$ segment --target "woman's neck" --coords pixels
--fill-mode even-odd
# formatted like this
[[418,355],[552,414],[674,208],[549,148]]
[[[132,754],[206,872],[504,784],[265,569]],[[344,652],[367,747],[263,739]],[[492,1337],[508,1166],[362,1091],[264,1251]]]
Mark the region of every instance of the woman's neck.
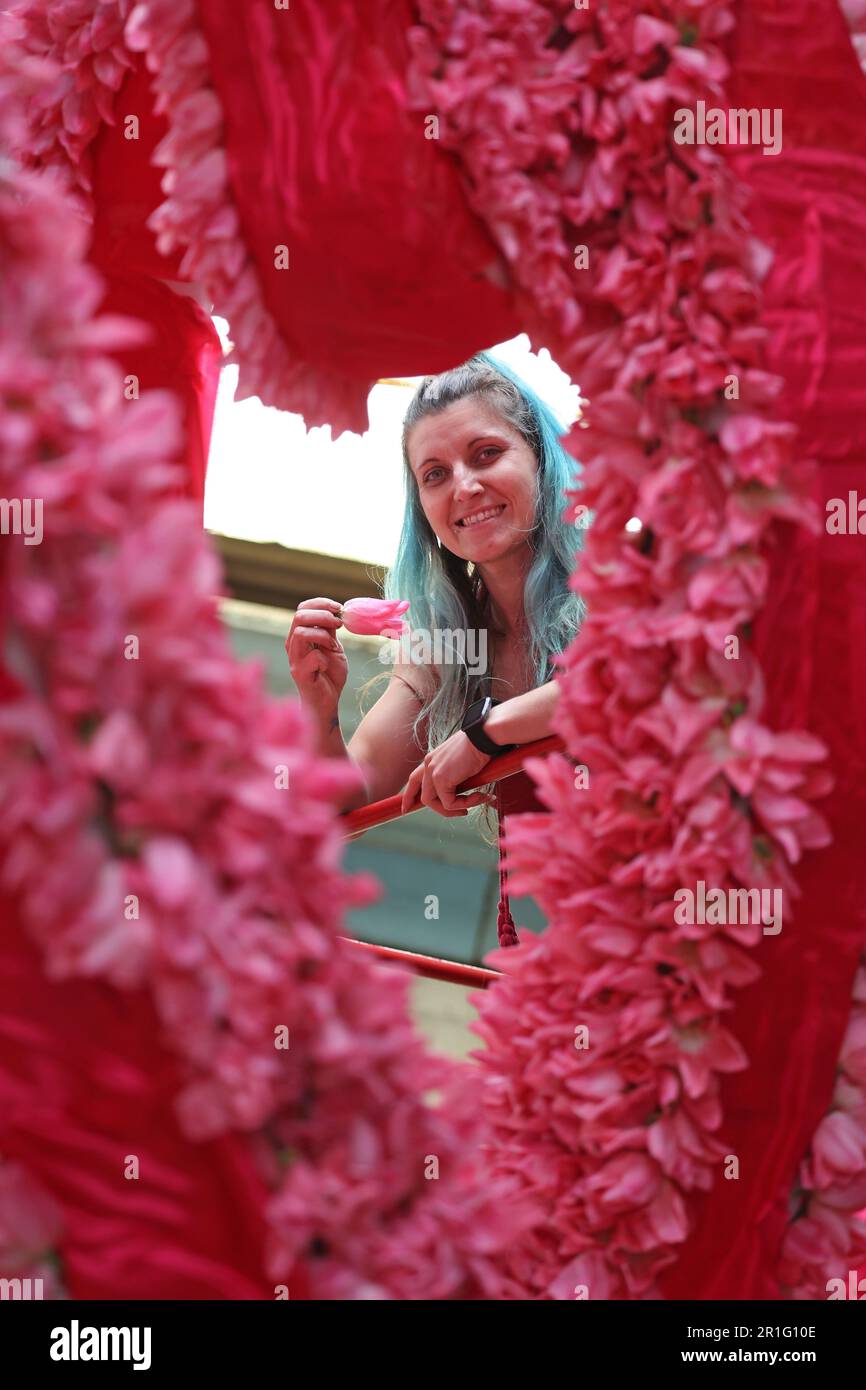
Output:
[[501,569],[495,565],[478,567],[487,594],[492,624],[511,638],[522,638],[526,633],[525,600],[525,587],[532,557],[524,564],[511,557],[506,557]]

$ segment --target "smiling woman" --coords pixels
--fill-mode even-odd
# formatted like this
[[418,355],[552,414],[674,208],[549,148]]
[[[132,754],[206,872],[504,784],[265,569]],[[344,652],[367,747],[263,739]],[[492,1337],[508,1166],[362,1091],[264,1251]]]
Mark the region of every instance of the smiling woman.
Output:
[[[483,769],[498,750],[549,735],[559,689],[552,678],[554,656],[565,649],[580,627],[584,603],[568,584],[582,533],[562,519],[570,491],[577,487],[578,464],[560,445],[562,429],[552,412],[523,381],[485,352],[457,368],[423,380],[405,413],[402,442],[407,500],[397,556],[384,585],[389,598],[408,600],[412,631],[426,634],[428,645],[400,654],[382,698],[368,711],[346,748],[340,730],[339,701],[346,677],[346,659],[334,634],[340,623],[339,604],[326,598],[300,604],[286,646],[301,699],[318,721],[321,752],[352,760],[361,774],[361,786],[345,801],[344,810],[392,795],[403,787],[403,812],[426,806],[447,818],[493,801],[489,788],[458,796],[456,788]],[[501,829],[505,809],[538,809],[530,780],[520,773],[496,800]],[[503,883],[500,922],[507,940],[514,934]],[[485,653],[484,662],[467,663],[469,649]]]
[[[569,490],[577,487],[578,464],[560,445],[561,428],[549,407],[515,374],[489,354],[483,352],[458,368],[422,382],[406,413],[403,435],[406,504],[397,557],[385,583],[388,596],[408,598],[413,625],[431,632],[444,629],[475,629],[489,633],[490,672],[470,674],[458,655],[432,670],[416,727],[427,721],[427,748],[435,748],[459,723],[469,703],[483,693],[514,699],[548,681],[551,656],[565,649],[580,625],[584,604],[568,583],[582,534],[562,519]],[[497,742],[524,741],[545,735],[544,720],[526,722],[527,704],[491,715],[490,734],[498,726]],[[513,720],[522,716],[520,729],[510,727]]]

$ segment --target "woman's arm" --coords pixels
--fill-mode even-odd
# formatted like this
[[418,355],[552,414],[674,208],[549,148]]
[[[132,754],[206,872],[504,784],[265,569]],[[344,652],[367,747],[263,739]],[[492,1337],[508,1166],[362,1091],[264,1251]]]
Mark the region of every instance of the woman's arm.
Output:
[[550,735],[552,715],[559,697],[559,684],[555,681],[551,681],[535,689],[504,701],[492,709],[484,724],[484,731],[495,744],[525,744]]
[[341,624],[341,606],[335,599],[320,597],[302,601],[296,609],[286,644],[290,669],[304,707],[316,727],[316,747],[322,756],[350,762],[360,774],[356,788],[347,794],[340,808],[344,812],[398,791],[423,753],[423,744],[415,739],[414,722],[424,702],[424,691],[431,689],[428,670],[397,658],[387,690],[362,719],[347,748],[340,729],[339,704],[348,677],[348,664],[344,649],[335,634]]
[[[429,674],[412,663],[397,661],[386,693],[365,716],[349,743],[347,754],[360,769],[365,782],[366,796],[358,796],[342,809],[350,810],[367,802],[383,799],[400,791],[416,767],[423,750],[413,735],[413,721],[424,702],[422,692],[426,690],[432,693]],[[452,798],[443,803],[435,794],[423,802],[444,817],[465,816],[470,807],[481,804],[489,798],[481,792]],[[488,761],[461,733],[456,735],[466,747],[470,762],[457,771],[457,783]],[[404,792],[403,810],[417,799]],[[436,755],[428,753],[422,768]],[[454,742],[453,738],[439,747],[444,749]],[[421,725],[421,735],[426,738],[426,728]],[[412,672],[409,680],[402,674],[407,671]]]
[[[456,788],[483,769],[490,758],[476,748],[462,730],[458,730],[424,758],[412,773],[405,786],[401,806],[404,814],[423,804],[444,814],[459,814],[459,808],[479,804],[489,798],[483,793],[457,796]],[[554,680],[545,685],[495,706],[485,722],[484,728],[494,742],[503,744],[532,742],[549,734],[552,716],[560,689]]]
[[422,703],[421,697],[407,681],[400,678],[395,670],[383,695],[365,714],[346,746],[343,741],[338,724],[331,729],[327,748],[322,750],[334,756],[346,756],[358,767],[364,780],[364,788],[341,808],[347,811],[398,792],[424,752],[416,740],[413,725]]

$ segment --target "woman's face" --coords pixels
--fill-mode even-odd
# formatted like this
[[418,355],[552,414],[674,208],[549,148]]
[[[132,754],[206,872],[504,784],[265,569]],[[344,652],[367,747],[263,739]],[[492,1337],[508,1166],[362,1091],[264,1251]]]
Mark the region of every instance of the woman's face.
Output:
[[411,430],[406,447],[425,516],[442,545],[461,558],[480,564],[496,561],[518,547],[524,547],[535,522],[535,483],[538,466],[536,455],[520,434],[482,399],[474,395],[455,402],[442,411],[422,418]]

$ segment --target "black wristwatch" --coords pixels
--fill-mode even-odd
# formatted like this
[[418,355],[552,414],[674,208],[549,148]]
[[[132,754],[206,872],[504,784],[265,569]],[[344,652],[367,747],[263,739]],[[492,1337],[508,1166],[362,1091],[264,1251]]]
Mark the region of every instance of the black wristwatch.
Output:
[[461,724],[461,729],[478,750],[492,757],[510,751],[520,745],[514,744],[502,745],[494,743],[484,732],[484,724],[492,708],[501,702],[488,696],[474,702],[468,707]]

